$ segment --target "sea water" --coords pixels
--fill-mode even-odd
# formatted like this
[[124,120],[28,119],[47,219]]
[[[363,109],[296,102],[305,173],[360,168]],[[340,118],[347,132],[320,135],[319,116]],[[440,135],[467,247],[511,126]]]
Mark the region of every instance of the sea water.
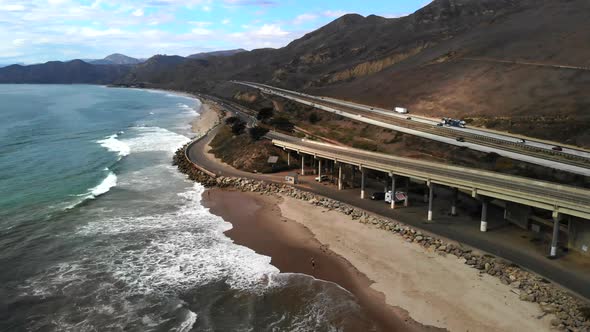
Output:
[[164,92],[81,85],[0,85],[0,331],[15,331],[341,331],[363,322],[368,329],[372,328],[353,296],[338,286],[303,275],[281,274],[270,262],[270,258],[233,243],[224,233],[232,226],[200,205],[203,186],[189,181],[171,165],[173,153],[192,138],[190,123],[200,112],[199,100]]

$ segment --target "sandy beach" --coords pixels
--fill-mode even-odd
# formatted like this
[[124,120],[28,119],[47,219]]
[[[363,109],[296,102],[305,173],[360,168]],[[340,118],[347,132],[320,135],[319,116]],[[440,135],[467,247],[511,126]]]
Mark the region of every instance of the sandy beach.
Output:
[[191,125],[192,127],[192,131],[199,137],[204,135],[212,128],[220,122],[221,111],[217,105],[207,100],[201,99],[202,105],[199,117],[192,121]]
[[[439,330],[462,331],[550,331],[552,315],[545,315],[537,304],[521,301],[516,291],[496,278],[468,267],[463,260],[453,255],[442,256],[414,243],[409,243],[401,237],[366,224],[362,224],[341,213],[312,205],[308,202],[285,196],[271,196],[230,190],[210,189],[203,196],[203,205],[233,225],[233,229],[225,233],[238,244],[243,245],[272,258],[272,264],[285,273],[303,273],[319,279],[334,282],[352,293],[381,331],[434,331]],[[215,104],[208,103],[205,99],[201,115],[192,123],[194,132],[201,136],[218,123],[220,111]]]
[[[521,301],[515,291],[492,276],[478,272],[453,255],[441,256],[414,243],[408,243],[402,238],[368,225],[362,224],[341,213],[314,206],[307,202],[288,197],[278,197],[214,189],[204,196],[204,205],[211,208],[211,212],[222,217],[235,227],[226,234],[237,243],[247,246],[260,253],[272,257],[272,263],[283,272],[295,272],[308,274],[320,279],[334,282],[353,293],[383,331],[397,330],[416,331],[446,329],[452,331],[550,331],[552,315],[544,315],[537,304]],[[310,257],[314,258],[316,265],[315,270],[310,263]]]

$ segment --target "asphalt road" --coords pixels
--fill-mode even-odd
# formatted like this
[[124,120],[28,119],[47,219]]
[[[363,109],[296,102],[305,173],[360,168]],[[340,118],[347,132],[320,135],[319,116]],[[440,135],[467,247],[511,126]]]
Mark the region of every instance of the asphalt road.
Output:
[[[519,147],[520,138],[472,128],[445,127],[445,129],[457,133],[450,135],[441,133],[436,126],[436,121],[421,117],[412,116],[408,114],[401,115],[391,111],[354,103],[337,100],[330,98],[313,96],[256,83],[246,82],[234,82],[289,99],[329,112],[353,119],[362,122],[433,140],[452,145],[465,147],[475,150],[488,153],[493,152],[514,159],[587,176],[590,176],[590,152],[568,148],[564,148],[561,152],[567,159],[554,155],[559,153],[552,150],[553,146],[545,143],[528,139],[526,143]],[[456,137],[464,135],[467,139],[463,142],[456,141]],[[398,122],[402,119],[407,122],[403,126]],[[420,128],[419,123],[422,127],[426,124],[429,129]],[[465,135],[478,135],[472,138]],[[492,140],[487,142],[481,138]],[[576,160],[567,160],[572,157]],[[405,119],[409,116],[410,120]]]
[[[549,246],[545,243],[538,243],[529,238],[531,234],[503,221],[503,212],[490,206],[488,222],[488,232],[484,233],[479,231],[477,203],[472,201],[466,196],[461,198],[462,202],[459,206],[460,217],[449,217],[447,213],[449,209],[449,200],[442,200],[447,194],[443,189],[437,190],[437,197],[434,202],[435,210],[434,222],[426,222],[426,208],[420,201],[421,196],[412,194],[411,199],[411,207],[393,211],[381,202],[360,199],[358,188],[338,191],[335,187],[317,183],[312,176],[302,178],[302,183],[298,188],[349,204],[384,217],[393,219],[432,234],[450,239],[515,263],[548,279],[578,295],[590,301],[590,264],[584,263],[584,259],[575,253],[569,253],[558,259],[553,260],[546,258]],[[205,137],[191,147],[187,153],[191,161],[218,175],[240,177],[282,183],[283,175],[273,175],[253,174],[235,169],[216,160],[206,153],[209,143],[220,128],[216,128]]]

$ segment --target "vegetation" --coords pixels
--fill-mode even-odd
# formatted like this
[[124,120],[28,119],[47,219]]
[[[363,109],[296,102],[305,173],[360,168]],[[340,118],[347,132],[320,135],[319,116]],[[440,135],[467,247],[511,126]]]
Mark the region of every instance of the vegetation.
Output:
[[274,112],[273,108],[266,107],[259,110],[257,116],[257,120],[264,122],[268,121],[269,119],[273,117],[274,113]]
[[249,134],[251,138],[253,141],[257,141],[264,137],[269,131],[267,128],[264,128],[259,126],[255,126],[249,130]]
[[294,129],[294,125],[287,117],[283,116],[279,116],[274,118],[269,122],[271,126],[277,130],[283,131],[286,132],[290,132]]

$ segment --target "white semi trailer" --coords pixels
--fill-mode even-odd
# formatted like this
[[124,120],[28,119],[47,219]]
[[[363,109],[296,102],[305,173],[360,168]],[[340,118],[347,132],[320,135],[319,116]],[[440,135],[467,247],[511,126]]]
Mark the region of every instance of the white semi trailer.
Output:
[[394,111],[397,113],[404,114],[410,113],[409,112],[407,108],[399,107],[395,107]]

